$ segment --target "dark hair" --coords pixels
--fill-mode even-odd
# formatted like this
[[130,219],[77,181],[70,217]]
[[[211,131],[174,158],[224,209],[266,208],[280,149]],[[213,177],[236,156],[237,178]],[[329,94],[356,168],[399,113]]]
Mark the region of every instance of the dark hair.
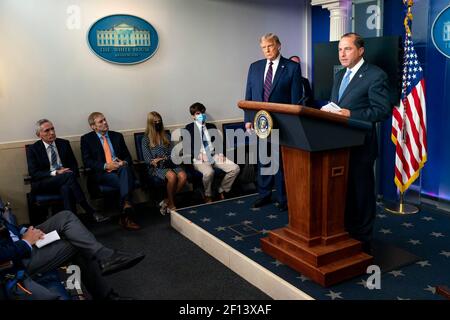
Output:
[[353,32],[349,32],[351,33],[347,33],[342,36],[341,39],[345,37],[354,37],[354,42],[355,46],[359,49],[360,48],[364,48],[365,42],[363,38],[358,34]]
[[205,113],[204,112],[206,111],[206,107],[201,103],[199,102],[197,102],[193,104],[189,107],[190,114],[193,115],[197,112]]

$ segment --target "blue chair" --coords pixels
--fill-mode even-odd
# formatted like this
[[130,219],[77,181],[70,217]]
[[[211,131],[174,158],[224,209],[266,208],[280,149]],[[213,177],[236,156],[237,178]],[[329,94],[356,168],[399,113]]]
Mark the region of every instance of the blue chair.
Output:
[[[58,212],[64,207],[63,198],[60,193],[38,193],[32,190],[27,194],[27,201],[29,216],[30,223],[33,225],[37,225],[46,220],[49,214],[49,210],[51,209],[51,213],[54,214]],[[24,178],[24,184],[31,184],[31,176],[29,175]],[[28,152],[29,144],[25,145],[25,151]]]

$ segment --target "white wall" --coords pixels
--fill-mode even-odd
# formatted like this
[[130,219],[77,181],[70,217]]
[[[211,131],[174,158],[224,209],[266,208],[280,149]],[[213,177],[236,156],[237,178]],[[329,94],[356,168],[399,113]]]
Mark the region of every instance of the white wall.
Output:
[[[101,111],[105,113],[113,130],[144,128],[146,114],[153,109],[162,114],[167,125],[189,122],[188,106],[195,101],[201,101],[207,106],[210,117],[216,120],[242,117],[242,113],[236,106],[236,102],[244,97],[245,83],[249,64],[253,61],[262,58],[258,43],[259,36],[268,32],[278,33],[282,42],[282,54],[287,57],[294,54],[306,57],[306,11],[309,7],[304,0],[82,0],[0,0],[0,28],[1,32],[0,61],[0,143],[33,139],[33,128],[35,120],[46,117],[53,120],[59,136],[78,135],[88,131],[87,116],[91,111]],[[160,44],[155,56],[143,63],[129,66],[115,65],[102,60],[91,52],[86,41],[87,29],[99,18],[116,13],[124,13],[139,16],[152,24],[159,34]],[[81,10],[81,27],[77,30],[71,30],[65,25],[69,16],[66,9],[71,5],[77,5]],[[305,71],[308,61],[301,65]]]

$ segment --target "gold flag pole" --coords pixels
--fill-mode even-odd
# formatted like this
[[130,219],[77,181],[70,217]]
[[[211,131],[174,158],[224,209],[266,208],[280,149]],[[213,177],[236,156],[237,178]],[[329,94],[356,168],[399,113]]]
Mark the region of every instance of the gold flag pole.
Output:
[[[385,205],[384,210],[390,213],[400,215],[406,215],[415,214],[419,212],[419,210],[416,206],[409,204],[404,203],[404,191],[400,190],[400,202],[392,205]],[[413,17],[411,10],[412,5],[413,7],[414,1],[412,0],[403,0],[403,2],[407,7],[407,11],[406,15],[404,19],[404,26],[407,34],[411,36],[411,30],[409,26],[409,22],[412,21]],[[404,125],[402,131],[402,135],[404,138]],[[403,116],[405,117],[405,113]]]

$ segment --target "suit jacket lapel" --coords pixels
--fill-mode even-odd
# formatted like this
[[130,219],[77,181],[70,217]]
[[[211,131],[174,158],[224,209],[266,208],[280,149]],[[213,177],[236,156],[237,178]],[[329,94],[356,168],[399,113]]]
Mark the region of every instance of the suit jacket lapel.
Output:
[[50,168],[50,160],[49,162],[47,151],[44,144],[42,140],[41,139],[38,143],[38,152],[40,153],[40,157],[48,167],[48,171]]
[[265,68],[267,61],[268,60],[263,60],[258,66],[256,77],[256,79],[260,79],[257,81],[258,85],[258,95],[260,99],[260,101],[263,101],[264,97],[264,76]]
[[[283,57],[280,57],[279,65],[278,65],[272,85],[270,94],[272,94],[272,93],[283,73],[286,67],[285,62]],[[269,96],[270,98],[270,95]]]
[[[341,102],[345,96],[351,92],[354,87],[358,85],[358,83],[364,79],[364,74],[368,67],[367,64],[367,62],[364,62],[364,63],[359,69],[357,73],[355,74],[345,90],[339,100],[339,102]],[[342,81],[342,78],[341,81],[339,83]]]

